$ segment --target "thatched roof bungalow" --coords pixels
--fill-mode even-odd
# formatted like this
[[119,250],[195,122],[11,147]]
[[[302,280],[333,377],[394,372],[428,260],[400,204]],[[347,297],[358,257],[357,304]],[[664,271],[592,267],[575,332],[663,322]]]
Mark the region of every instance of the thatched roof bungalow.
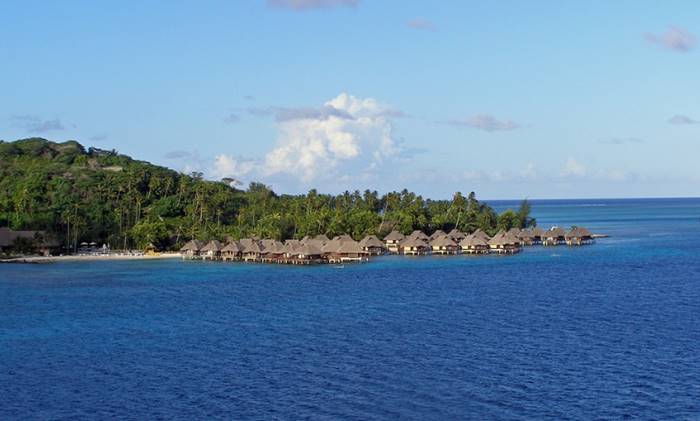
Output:
[[425,233],[420,230],[414,230],[409,236],[409,238],[414,238],[422,240],[426,242],[430,241],[430,239]]
[[427,240],[432,241],[438,238],[443,237],[447,235],[443,230],[439,229],[438,229],[429,236]]
[[393,230],[383,239],[386,245],[387,250],[391,253],[399,254],[400,250],[399,245],[404,240],[405,236],[399,231]]
[[489,242],[487,241],[491,238],[481,229],[478,229],[472,233],[472,235],[483,240]]
[[489,245],[486,240],[485,240],[479,236],[475,236],[474,234],[470,234],[461,240],[459,244],[463,253],[474,254],[485,254],[489,253]]
[[374,235],[368,235],[363,238],[359,243],[360,247],[366,252],[371,255],[378,255],[383,253],[385,249],[385,244]]
[[551,229],[545,232],[542,238],[542,244],[546,246],[551,245],[558,245],[564,243],[565,239],[565,233],[563,229],[558,227],[552,227]]
[[240,239],[241,250],[242,254],[242,259],[245,261],[256,261],[260,260],[262,256],[263,248],[258,240],[248,238]]
[[424,240],[420,238],[414,237],[406,237],[400,245],[403,254],[408,255],[421,255],[428,254],[430,250],[429,244]]
[[491,251],[496,253],[503,254],[509,253],[511,254],[520,251],[519,240],[510,234],[501,231],[488,241],[488,244]]
[[241,248],[237,241],[232,240],[222,248],[221,252],[221,256],[223,260],[238,260],[241,255]]
[[592,235],[588,229],[581,227],[573,227],[570,231],[565,234],[565,241],[567,245],[578,245],[591,244],[594,240]]
[[180,250],[183,254],[183,258],[192,259],[199,257],[203,246],[202,242],[198,240],[191,240],[185,244]]
[[458,243],[450,237],[445,234],[443,236],[433,239],[430,243],[431,248],[433,254],[457,254],[460,250]]
[[220,241],[216,240],[210,240],[201,250],[201,255],[204,260],[216,260],[221,257],[221,253],[223,246]]

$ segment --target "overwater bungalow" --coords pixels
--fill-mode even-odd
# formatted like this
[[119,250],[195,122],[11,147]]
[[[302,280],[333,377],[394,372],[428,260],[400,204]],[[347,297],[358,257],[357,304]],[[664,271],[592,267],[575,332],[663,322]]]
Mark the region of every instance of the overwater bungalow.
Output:
[[565,240],[565,233],[563,229],[558,227],[552,227],[551,229],[545,232],[542,238],[542,245],[549,246],[553,246],[563,244]]
[[398,254],[400,251],[400,243],[404,240],[405,236],[401,233],[399,231],[393,230],[383,239],[386,245],[387,250],[391,253]]
[[305,244],[298,250],[298,254],[296,256],[296,261],[293,263],[303,264],[318,263],[322,263],[322,253],[320,249],[317,245],[313,244]]
[[453,228],[448,234],[448,236],[458,243],[466,237],[467,236],[456,228]]
[[279,241],[275,240],[267,241],[268,242],[263,241],[263,244],[261,256],[263,262],[271,262],[269,263],[278,262],[284,259],[285,251],[285,245]]
[[355,261],[359,262],[367,260],[368,252],[362,249],[359,243],[355,241],[343,241],[337,249],[335,253],[337,257],[339,262],[350,262]]
[[527,229],[522,229],[519,233],[517,237],[520,241],[521,245],[529,246],[534,244],[534,237],[531,230]]
[[404,255],[424,255],[430,253],[430,247],[428,243],[424,240],[420,238],[414,237],[406,237],[399,246]]
[[200,253],[203,260],[216,260],[220,259],[223,246],[220,241],[216,240],[211,240],[202,248]]
[[241,248],[239,244],[234,240],[232,240],[222,248],[221,253],[222,260],[226,261],[230,261],[239,260],[241,256]]
[[443,230],[438,229],[429,236],[427,240],[432,241],[438,238],[443,237],[447,235]]
[[191,240],[185,244],[180,250],[184,259],[196,259],[200,258],[200,253],[203,247],[202,243],[198,240]]
[[449,255],[458,254],[461,249],[457,242],[447,235],[445,233],[443,236],[433,239],[430,243],[431,249],[433,254]]
[[573,227],[570,231],[565,234],[565,241],[567,245],[581,245],[590,244],[594,242],[592,234],[586,228],[580,227]]
[[336,240],[343,242],[350,241],[355,241],[350,235],[346,234],[341,234],[343,235],[338,235],[333,238],[334,242]]
[[501,254],[511,254],[516,253],[520,251],[519,242],[516,238],[509,234],[501,231],[488,241],[488,243],[491,252]]
[[359,243],[361,248],[370,255],[379,255],[383,253],[385,249],[385,244],[374,235],[368,235],[362,239]]
[[470,234],[460,241],[459,245],[460,245],[462,253],[473,254],[489,254],[489,245],[486,240],[479,236],[475,236],[474,234]]
[[542,241],[544,236],[544,232],[541,228],[537,227],[530,228],[530,232],[532,237],[532,244],[541,244]]
[[242,260],[247,261],[259,261],[261,260],[263,248],[262,249],[261,245],[258,240],[254,240],[249,238],[245,238],[240,240],[241,249],[242,255]]

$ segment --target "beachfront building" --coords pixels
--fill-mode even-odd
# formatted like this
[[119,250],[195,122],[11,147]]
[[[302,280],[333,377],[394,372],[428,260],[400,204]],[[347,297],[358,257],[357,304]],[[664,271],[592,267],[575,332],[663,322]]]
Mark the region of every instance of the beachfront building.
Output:
[[462,239],[459,243],[462,253],[473,254],[489,254],[489,244],[481,236],[477,236],[473,234],[471,234]]
[[487,242],[491,239],[490,238],[482,229],[478,229],[472,233],[472,235],[481,239]]
[[223,247],[220,241],[216,240],[210,240],[201,250],[201,255],[203,260],[218,260],[221,256],[221,251]]
[[564,243],[565,239],[565,233],[563,229],[558,227],[552,227],[551,229],[545,232],[542,238],[542,245],[549,246],[555,246]]
[[429,244],[424,240],[419,238],[413,237],[407,237],[401,242],[400,248],[404,255],[422,255],[429,254],[430,250]]
[[565,234],[565,241],[567,245],[581,245],[590,244],[594,242],[592,234],[586,228],[580,227],[573,227],[570,231]]
[[245,261],[260,261],[262,257],[262,253],[263,249],[260,244],[258,240],[248,238],[240,239],[242,258]]
[[400,243],[404,240],[405,236],[401,233],[399,231],[393,230],[384,238],[384,242],[389,253],[400,254]]
[[343,241],[336,251],[336,254],[340,262],[361,262],[369,260],[367,257],[369,253],[362,248],[359,243],[353,240],[354,241]]
[[226,261],[230,261],[239,260],[241,256],[241,248],[239,244],[235,241],[230,241],[227,245],[222,248],[221,253],[222,260]]
[[489,247],[491,252],[501,254],[511,254],[516,253],[520,251],[519,240],[508,233],[501,231],[495,235],[488,242]]
[[183,259],[199,259],[201,251],[203,247],[202,243],[198,240],[191,240],[185,244],[180,250],[182,254]]
[[534,244],[534,236],[531,230],[527,229],[521,229],[517,237],[520,241],[521,245],[528,246],[530,246]]
[[443,236],[433,239],[430,243],[431,249],[433,254],[448,255],[458,254],[461,249],[457,242],[450,237],[446,234],[441,235]]
[[45,256],[50,255],[51,251],[58,249],[60,244],[58,242],[47,239],[46,235],[44,231],[23,230],[12,230],[7,227],[0,227],[0,252],[8,252],[15,248],[19,243],[23,242],[30,247],[33,251]]
[[529,230],[531,235],[533,245],[537,244],[541,244],[544,236],[544,232],[541,228],[537,227],[534,227]]
[[322,253],[320,249],[317,245],[313,243],[309,243],[301,246],[298,252],[295,257],[294,263],[301,264],[322,263]]
[[370,255],[379,255],[385,252],[385,244],[374,235],[369,235],[360,240],[359,244],[363,251]]
[[430,239],[425,233],[420,230],[414,230],[409,236],[409,238],[414,238],[419,239],[427,243],[428,241],[429,243]]

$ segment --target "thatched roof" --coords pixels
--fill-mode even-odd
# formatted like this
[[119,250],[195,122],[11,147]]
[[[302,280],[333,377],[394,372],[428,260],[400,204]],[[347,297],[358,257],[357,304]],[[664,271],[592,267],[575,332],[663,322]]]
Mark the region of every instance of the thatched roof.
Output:
[[441,237],[443,237],[447,235],[445,232],[439,229],[438,229],[429,236],[429,240],[431,241]]
[[463,248],[489,247],[487,241],[480,237],[475,235],[471,234],[462,239],[459,244]]
[[448,236],[452,238],[456,241],[459,241],[465,238],[466,237],[465,234],[460,231],[456,228],[453,228],[448,234]]
[[415,248],[424,248],[428,247],[428,245],[426,241],[420,238],[414,237],[407,237],[402,241],[401,245],[402,247]]
[[354,240],[350,235],[346,234],[342,234],[334,237],[333,240],[338,240],[342,242],[350,241],[354,241]]
[[239,253],[241,250],[240,245],[235,241],[231,241],[221,250],[222,252],[233,253]]
[[527,229],[523,229],[522,231],[521,229],[517,237],[518,238],[522,240],[532,239],[534,236],[531,230]]
[[325,244],[327,242],[331,240],[324,234],[320,234],[313,237],[314,242],[315,241],[319,241]]
[[521,231],[519,228],[513,227],[507,231],[507,234],[509,234],[515,237],[517,237],[519,236]]
[[474,236],[480,238],[486,241],[487,241],[491,238],[483,231],[484,230],[478,229],[471,234]]
[[326,242],[320,241],[322,240],[311,239],[301,245],[310,245],[314,247],[316,247],[320,249]]
[[[5,247],[13,245],[17,238],[21,238],[29,240],[36,240],[45,235],[43,231],[24,230],[18,231],[12,230],[6,227],[2,227],[0,230],[0,247]],[[54,243],[51,241],[45,241],[44,244],[49,244]]]
[[573,227],[570,231],[566,233],[565,237],[568,238],[578,238],[591,237],[592,235],[588,229],[581,227]]
[[491,246],[496,246],[515,245],[519,244],[519,240],[511,234],[500,231],[487,243]]
[[552,227],[552,228],[544,234],[548,238],[554,238],[563,237],[565,236],[565,232],[562,228],[558,227]]
[[431,241],[430,245],[434,247],[457,247],[458,245],[453,239],[445,234],[443,236],[436,238]]
[[323,245],[321,249],[322,253],[336,253],[340,247],[342,243],[341,241],[337,240],[332,240]]
[[259,241],[247,238],[245,238],[240,240],[241,250],[244,253],[261,253],[263,250],[259,242]]
[[263,254],[281,254],[285,252],[285,245],[279,241],[275,240],[271,240],[273,241],[267,243],[267,244],[264,248]]
[[302,246],[298,252],[299,255],[306,256],[319,256],[322,254],[320,248],[313,244],[306,244]]
[[395,230],[393,230],[383,239],[386,241],[402,241],[405,237],[403,234]]
[[374,235],[369,235],[365,237],[364,237],[359,243],[361,247],[369,248],[372,247],[380,248],[384,247],[384,243],[383,243]]
[[220,252],[223,247],[220,241],[216,240],[210,240],[201,250],[201,251],[206,252]]
[[336,251],[337,253],[344,254],[360,254],[365,252],[361,247],[359,243],[354,241],[344,241]]
[[185,244],[185,245],[179,250],[184,252],[191,251],[198,252],[202,250],[203,245],[201,244],[203,243],[198,240],[191,240]]
[[544,236],[544,232],[541,228],[537,227],[534,227],[530,229],[530,231],[533,237],[540,237]]
[[312,239],[312,237],[308,235],[305,235],[300,241],[301,243],[305,243],[310,240]]
[[421,239],[427,241],[429,240],[429,238],[426,234],[419,230],[415,230],[408,236],[411,238],[416,238]]

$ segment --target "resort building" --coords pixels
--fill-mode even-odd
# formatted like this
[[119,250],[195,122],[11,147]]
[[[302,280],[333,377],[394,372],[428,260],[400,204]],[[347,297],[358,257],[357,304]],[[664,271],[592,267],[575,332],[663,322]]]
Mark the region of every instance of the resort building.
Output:
[[221,256],[221,251],[223,247],[221,243],[217,240],[211,240],[202,248],[200,254],[204,260],[218,260]]
[[414,238],[422,240],[429,243],[430,239],[426,234],[419,230],[414,230],[409,236],[409,238]]
[[542,245],[549,246],[553,246],[563,244],[565,240],[565,234],[564,230],[558,227],[552,227],[551,229],[545,232],[542,238]]
[[489,254],[489,244],[482,237],[471,234],[462,239],[459,244],[461,249],[462,253],[473,254]]
[[441,237],[433,239],[430,243],[431,248],[433,254],[449,255],[454,254],[458,254],[460,250],[460,247],[457,242],[445,234]]
[[359,244],[363,251],[364,251],[370,255],[379,255],[385,252],[385,244],[374,235],[369,235],[360,240]]
[[567,245],[581,245],[590,244],[594,242],[593,236],[586,228],[580,227],[573,227],[570,231],[565,234],[565,241]]
[[488,242],[488,241],[490,238],[483,230],[479,229],[477,229],[472,235],[483,240]]
[[241,250],[242,254],[242,259],[245,261],[260,261],[262,257],[262,253],[263,249],[260,244],[258,240],[248,238],[240,239]]
[[196,259],[200,258],[200,253],[203,247],[202,243],[197,240],[191,240],[183,246],[180,250],[184,259]]
[[434,232],[428,238],[429,241],[432,241],[436,239],[447,235],[445,232],[439,229]]
[[227,261],[239,260],[241,256],[241,249],[239,244],[235,241],[230,241],[221,251],[222,260]]
[[18,242],[22,241],[29,242],[34,250],[40,254],[47,256],[49,255],[52,249],[56,249],[60,246],[58,242],[48,240],[44,231],[20,230],[12,230],[6,227],[0,227],[0,252],[6,252],[14,247]]
[[502,254],[511,254],[516,253],[520,251],[519,242],[517,239],[510,234],[501,231],[488,241],[488,243],[491,252]]
[[400,253],[400,243],[404,240],[405,236],[401,233],[393,229],[384,239],[388,252],[396,254]]
[[428,243],[424,240],[420,238],[409,236],[402,241],[400,248],[404,255],[424,255],[430,253],[430,247]]

